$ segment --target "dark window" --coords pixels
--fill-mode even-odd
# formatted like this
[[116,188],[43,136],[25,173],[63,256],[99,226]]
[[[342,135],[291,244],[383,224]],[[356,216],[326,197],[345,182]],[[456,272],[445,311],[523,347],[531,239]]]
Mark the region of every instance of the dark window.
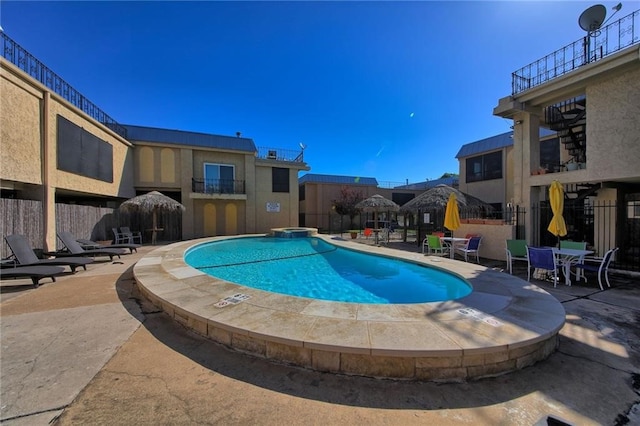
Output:
[[113,182],[113,148],[111,145],[59,115],[57,117],[57,169],[99,180],[107,182]]
[[556,138],[545,140],[540,142],[540,166],[551,172],[558,171],[560,170],[560,159],[559,140],[560,139]]
[[475,157],[468,158],[466,161],[466,182],[472,182],[496,179],[502,178],[502,152],[500,151],[482,155]]
[[299,199],[300,201],[304,201],[305,199],[305,185],[300,185],[299,188]]
[[289,168],[281,168],[273,167],[272,170],[272,192],[286,193],[290,192],[289,187]]

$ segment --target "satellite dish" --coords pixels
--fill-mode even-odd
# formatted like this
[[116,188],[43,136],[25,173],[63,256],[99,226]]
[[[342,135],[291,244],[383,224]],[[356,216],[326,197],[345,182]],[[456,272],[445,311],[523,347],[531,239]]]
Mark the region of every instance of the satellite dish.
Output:
[[307,147],[301,142],[299,144],[299,145],[302,150],[303,150]]
[[589,32],[597,31],[601,26],[605,19],[606,15],[606,7],[602,5],[594,5],[585,10],[580,16],[578,21],[581,28],[585,31]]

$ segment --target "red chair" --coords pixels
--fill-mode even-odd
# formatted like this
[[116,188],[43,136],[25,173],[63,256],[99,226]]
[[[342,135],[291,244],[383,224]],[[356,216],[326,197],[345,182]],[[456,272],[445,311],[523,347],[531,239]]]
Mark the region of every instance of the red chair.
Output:
[[366,238],[368,239],[369,236],[371,236],[373,232],[372,228],[365,228],[363,233]]

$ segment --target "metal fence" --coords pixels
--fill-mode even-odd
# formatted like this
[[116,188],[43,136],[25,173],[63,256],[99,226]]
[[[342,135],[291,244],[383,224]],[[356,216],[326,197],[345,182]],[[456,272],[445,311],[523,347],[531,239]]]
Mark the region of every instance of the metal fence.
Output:
[[245,180],[219,179],[198,179],[192,178],[192,191],[195,193],[218,194],[245,194]]
[[636,10],[624,17],[596,31],[592,31],[589,35],[562,48],[512,73],[512,96],[539,85],[570,72],[582,66],[599,60],[632,45],[640,42],[640,10]]
[[[561,238],[577,241],[586,241],[588,246],[594,249],[597,255],[602,256],[608,250],[615,247],[619,248],[613,263],[612,268],[629,271],[640,271],[640,219],[629,215],[626,206],[613,201],[592,201],[588,203],[565,203],[563,214],[567,228],[568,234]],[[543,246],[552,246],[558,244],[558,238],[546,230],[553,215],[549,202],[542,202],[532,206],[533,223],[532,244]]]
[[54,92],[91,117],[126,139],[126,129],[84,96],[59,76],[26,50],[3,32],[0,32],[0,44],[1,55],[10,62]]

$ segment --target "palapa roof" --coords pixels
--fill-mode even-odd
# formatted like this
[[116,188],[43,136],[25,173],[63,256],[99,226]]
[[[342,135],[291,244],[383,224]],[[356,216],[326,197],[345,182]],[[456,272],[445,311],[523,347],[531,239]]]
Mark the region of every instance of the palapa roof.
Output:
[[400,206],[391,200],[387,199],[379,194],[376,194],[366,199],[361,201],[354,206],[363,211],[368,212],[389,210],[394,211],[399,211]]
[[458,205],[460,211],[468,211],[485,209],[486,210],[494,210],[491,205],[477,198],[460,191],[447,185],[441,184],[427,190],[402,206],[400,210],[405,211],[430,210],[437,209],[445,209],[451,193],[455,193]]
[[127,211],[137,210],[146,211],[153,211],[154,209],[171,210],[185,210],[185,208],[182,204],[167,196],[157,191],[151,191],[149,193],[137,196],[127,200],[120,205],[120,209]]

